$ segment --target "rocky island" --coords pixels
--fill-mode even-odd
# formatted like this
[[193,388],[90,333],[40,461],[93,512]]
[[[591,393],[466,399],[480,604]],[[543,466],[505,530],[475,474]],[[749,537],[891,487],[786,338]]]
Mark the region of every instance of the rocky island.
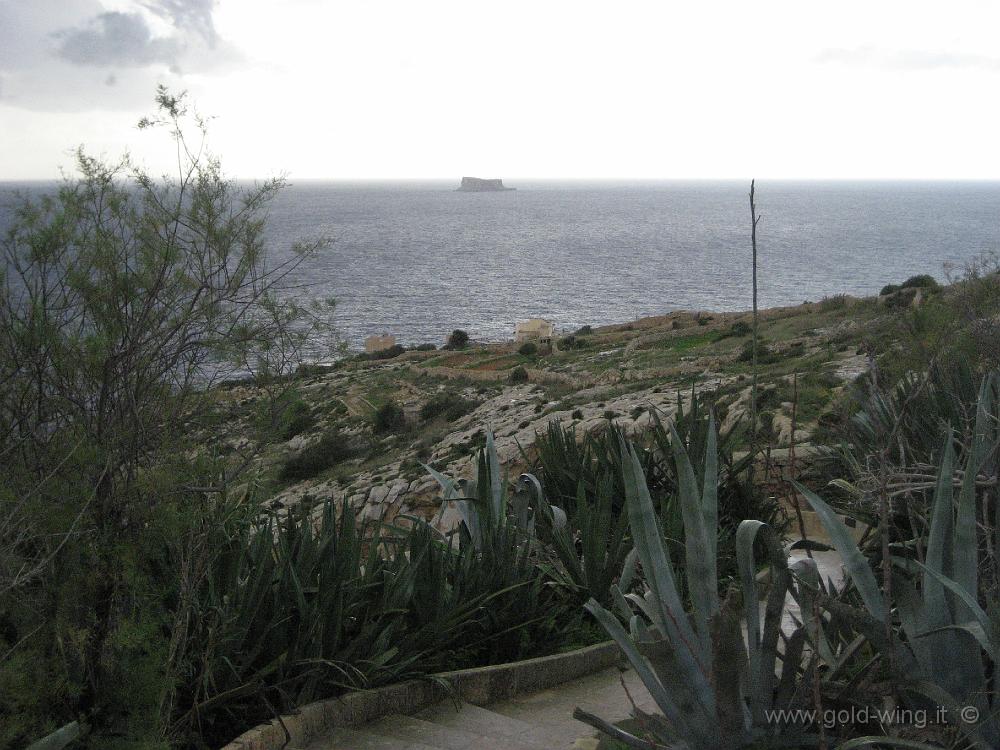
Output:
[[484,179],[473,177],[463,177],[458,191],[467,192],[489,192],[514,190],[517,188],[509,188],[504,186],[501,179]]

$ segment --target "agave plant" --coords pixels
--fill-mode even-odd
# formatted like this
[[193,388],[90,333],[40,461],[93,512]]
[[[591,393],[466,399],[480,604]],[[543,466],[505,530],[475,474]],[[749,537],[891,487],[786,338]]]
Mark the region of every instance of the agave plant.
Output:
[[602,605],[611,606],[611,587],[620,574],[627,558],[633,547],[628,531],[627,515],[615,511],[617,497],[612,476],[606,476],[598,483],[593,495],[588,498],[583,482],[579,484],[577,501],[566,522],[560,524],[550,505],[542,499],[542,487],[535,482],[530,485],[537,500],[535,504],[541,511],[538,516],[539,538],[554,553],[555,562],[547,567],[552,578],[574,592],[580,603],[590,598],[596,598]]
[[[977,527],[977,483],[995,448],[993,406],[994,374],[983,380],[976,405],[973,433],[967,447],[957,504],[954,495],[956,454],[950,430],[943,446],[923,561],[897,555],[893,560],[896,572],[892,579],[893,602],[882,591],[870,566],[843,524],[826,502],[804,487],[798,487],[820,518],[861,596],[866,611],[850,613],[872,636],[872,643],[883,652],[887,662],[895,668],[899,685],[916,701],[924,700],[947,709],[949,719],[978,748],[1000,747],[1000,694],[983,658],[985,653],[994,671],[1000,664],[1000,622],[995,611],[990,615],[978,602],[979,570]],[[886,636],[892,616],[898,616],[906,641]],[[963,720],[959,707],[972,707],[963,716],[978,716],[976,721]]]
[[[681,438],[673,428],[670,442],[678,470],[678,497],[685,528],[685,568],[692,607],[690,614],[683,606],[668,545],[664,541],[636,450],[624,440],[620,441],[627,512],[636,552],[628,558],[619,583],[611,588],[618,615],[629,623],[627,631],[617,616],[593,599],[585,605],[617,642],[662,713],[649,714],[636,707],[635,714],[648,737],[639,737],[579,709],[573,715],[634,748],[683,747],[693,750],[746,747],[784,733],[782,741],[811,739],[800,730],[768,722],[771,709],[801,707],[807,699],[800,676],[806,625],[798,626],[789,638],[780,674],[775,671],[787,592],[804,599],[811,594],[798,588],[778,536],[765,522],[749,520],[741,522],[736,539],[743,602],[734,588],[720,605],[717,584],[718,464],[714,419],[709,422],[701,486]],[[766,551],[772,571],[762,626],[753,550],[758,542]],[[624,593],[635,576],[637,563],[641,563],[646,593]],[[748,637],[745,647],[740,627],[741,614],[747,623]]]
[[461,520],[458,529],[461,546],[470,545],[477,550],[482,551],[490,531],[510,523],[520,530],[526,540],[534,538],[536,509],[531,502],[546,503],[543,511],[557,528],[565,526],[566,514],[561,508],[548,505],[541,492],[541,486],[537,478],[530,474],[521,475],[514,492],[510,492],[498,455],[492,431],[487,429],[485,447],[478,452],[475,478],[455,480],[425,465],[425,469],[437,480],[442,489],[442,510],[452,502],[458,508]]

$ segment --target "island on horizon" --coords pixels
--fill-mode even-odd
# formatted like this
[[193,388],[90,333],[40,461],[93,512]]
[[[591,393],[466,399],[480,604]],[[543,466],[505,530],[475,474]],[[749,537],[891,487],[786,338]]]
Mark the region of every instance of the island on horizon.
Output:
[[516,188],[510,188],[504,186],[501,179],[485,179],[473,177],[462,177],[461,186],[456,190],[466,192],[481,192],[504,191],[516,190]]

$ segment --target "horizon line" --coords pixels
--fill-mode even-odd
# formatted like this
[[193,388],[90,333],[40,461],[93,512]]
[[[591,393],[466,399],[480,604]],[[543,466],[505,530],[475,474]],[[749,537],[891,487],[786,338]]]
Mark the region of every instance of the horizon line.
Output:
[[[765,176],[761,177],[699,177],[576,176],[502,176],[484,178],[508,181],[566,183],[634,182],[645,183],[696,182],[734,183],[755,181],[782,182],[876,183],[1000,183],[1000,177],[915,177],[911,176],[899,177],[884,176],[842,177]],[[373,183],[432,182],[459,183],[462,177],[475,175],[444,176],[296,176],[290,173],[279,174],[266,175],[228,175],[229,178],[241,181],[283,178],[290,182],[301,181],[347,183]],[[67,175],[42,177],[12,177],[0,176],[0,183],[61,182]]]

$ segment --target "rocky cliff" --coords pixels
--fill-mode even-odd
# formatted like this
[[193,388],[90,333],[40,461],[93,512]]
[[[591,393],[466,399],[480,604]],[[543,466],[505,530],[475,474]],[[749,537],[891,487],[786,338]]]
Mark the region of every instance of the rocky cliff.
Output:
[[508,188],[504,186],[501,179],[484,179],[473,177],[463,177],[460,186],[457,190],[468,192],[485,192],[515,190],[515,188]]

